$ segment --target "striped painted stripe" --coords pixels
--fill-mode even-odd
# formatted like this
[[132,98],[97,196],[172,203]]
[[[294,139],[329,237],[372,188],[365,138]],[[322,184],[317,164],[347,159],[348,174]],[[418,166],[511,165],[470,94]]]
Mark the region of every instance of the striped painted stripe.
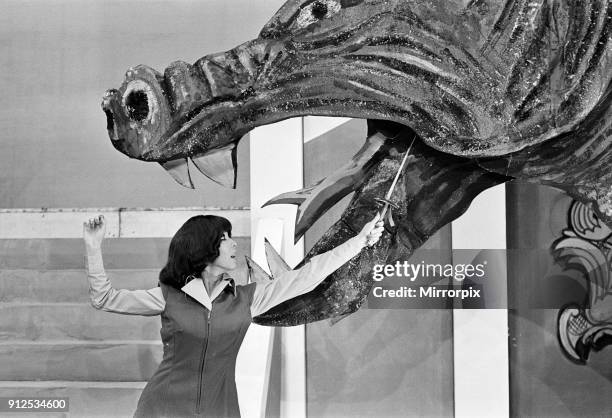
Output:
[[93,381],[54,381],[49,380],[47,381],[0,381],[0,389],[15,389],[20,388],[43,389],[76,388],[107,388],[112,389],[116,388],[139,389],[143,389],[147,382],[145,381],[119,381],[115,382]]
[[233,225],[233,236],[240,237],[250,237],[250,208],[221,208],[189,207],[187,208],[157,208],[153,209],[137,208],[68,208],[46,209],[0,209],[0,239],[66,238],[78,238],[82,236],[83,222],[102,213],[107,223],[107,237],[114,238],[122,237],[133,238],[171,237],[186,220],[193,216],[201,214],[209,214],[226,217]]

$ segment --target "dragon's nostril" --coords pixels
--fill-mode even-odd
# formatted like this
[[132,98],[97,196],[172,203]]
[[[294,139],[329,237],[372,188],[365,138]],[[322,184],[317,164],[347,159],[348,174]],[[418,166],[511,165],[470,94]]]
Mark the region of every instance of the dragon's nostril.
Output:
[[131,91],[125,100],[125,104],[128,112],[129,117],[133,120],[138,122],[144,120],[148,116],[149,110],[149,105],[147,95],[144,91]]
[[113,116],[112,112],[106,109],[104,109],[105,115],[106,113],[107,129],[108,131],[112,131],[114,128],[114,123]]

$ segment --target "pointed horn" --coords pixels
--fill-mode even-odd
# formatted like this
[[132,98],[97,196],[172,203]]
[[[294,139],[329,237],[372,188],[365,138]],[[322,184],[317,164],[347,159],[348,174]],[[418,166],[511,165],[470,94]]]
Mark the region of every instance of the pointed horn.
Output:
[[341,181],[334,183],[329,178],[325,178],[314,185],[306,188],[281,194],[267,201],[262,207],[275,204],[294,204],[298,206],[296,214],[294,237],[294,242],[297,243],[315,221],[341,198],[353,190]]
[[262,207],[277,204],[290,204],[301,205],[305,201],[311,198],[312,193],[315,189],[324,179],[312,186],[302,189],[283,193],[272,198],[263,204]]
[[266,283],[272,280],[272,278],[267,272],[248,256],[245,256],[247,267],[248,267],[249,279],[250,282],[261,283]]
[[292,269],[289,266],[284,260],[278,253],[267,239],[265,239],[265,251],[268,265],[273,276],[273,278],[277,278],[281,274]]
[[213,150],[203,155],[191,157],[192,161],[199,171],[206,176],[217,183],[225,187],[236,189],[236,174],[237,164],[236,149],[237,151],[236,143],[232,143],[225,147]]
[[382,157],[382,153],[386,153],[387,137],[380,132],[377,131],[370,133],[366,141],[359,151],[345,164],[340,167],[326,178],[320,180],[317,184],[303,189],[282,194],[269,200],[263,206],[274,204],[293,204],[298,205],[296,216],[294,235],[294,243],[298,241],[314,223],[317,219],[344,197],[360,187],[368,177],[369,173],[374,165],[378,163]]
[[184,187],[194,189],[194,186],[191,179],[189,171],[187,159],[182,159],[180,160],[173,160],[160,163],[165,170],[180,184]]
[[317,196],[317,187],[325,180],[323,179],[313,186],[302,189],[281,194],[269,200],[262,205],[262,207],[277,204],[293,204],[298,206],[296,214],[294,238],[295,244],[304,235],[306,231],[316,219],[315,216],[321,214],[317,211],[311,209],[316,209],[316,205],[312,204]]

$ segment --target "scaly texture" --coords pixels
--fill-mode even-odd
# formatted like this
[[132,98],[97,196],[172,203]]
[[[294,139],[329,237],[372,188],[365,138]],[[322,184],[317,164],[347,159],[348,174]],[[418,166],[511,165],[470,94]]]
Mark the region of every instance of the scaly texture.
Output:
[[[355,117],[369,119],[368,140],[385,138],[385,143],[367,144],[363,152],[320,185],[282,197],[301,205],[299,232],[304,232],[332,203],[354,189],[356,195],[340,221],[313,247],[309,257],[348,239],[375,210],[372,198],[382,197],[396,170],[401,151],[417,136],[396,197],[401,209],[396,212],[398,227],[373,250],[366,251],[309,294],[285,303],[257,319],[262,324],[291,325],[355,311],[371,287],[371,263],[406,257],[428,237],[463,211],[478,192],[513,177],[561,188],[593,208],[608,224],[612,224],[611,118],[610,111],[612,0],[288,0],[263,28],[259,37],[227,51],[205,56],[192,64],[176,61],[161,74],[143,65],[129,70],[121,88],[107,91],[102,104],[112,145],[132,158],[161,163],[179,183],[190,187],[188,160],[196,161],[200,170],[219,183],[231,185],[236,162],[231,153],[239,139],[253,128],[296,116],[311,115]],[[334,187],[333,181],[354,181]]]

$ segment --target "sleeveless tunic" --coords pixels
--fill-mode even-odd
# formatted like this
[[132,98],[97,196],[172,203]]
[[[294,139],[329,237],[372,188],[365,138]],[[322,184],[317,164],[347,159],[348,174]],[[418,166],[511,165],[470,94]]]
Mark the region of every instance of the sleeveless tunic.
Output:
[[235,380],[235,366],[237,354],[251,321],[250,308],[256,284],[252,283],[245,286],[228,285],[212,303],[212,312],[184,292],[160,283],[166,303],[165,308],[161,314],[162,326],[160,331],[164,350],[161,364],[144,389],[138,403],[135,417],[240,417]]

